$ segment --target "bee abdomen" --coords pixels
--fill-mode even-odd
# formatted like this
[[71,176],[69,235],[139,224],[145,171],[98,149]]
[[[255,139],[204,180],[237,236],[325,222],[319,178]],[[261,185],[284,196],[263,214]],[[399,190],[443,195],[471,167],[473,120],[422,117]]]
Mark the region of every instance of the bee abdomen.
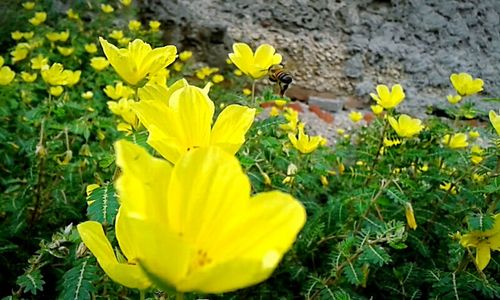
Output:
[[293,80],[291,75],[286,73],[282,73],[278,75],[279,80],[284,83],[286,84],[290,84]]

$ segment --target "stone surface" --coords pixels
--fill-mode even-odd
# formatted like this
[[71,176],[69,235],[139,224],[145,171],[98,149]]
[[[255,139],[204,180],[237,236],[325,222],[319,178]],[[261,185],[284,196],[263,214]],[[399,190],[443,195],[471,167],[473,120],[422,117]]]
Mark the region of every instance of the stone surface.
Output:
[[[179,48],[195,50],[199,59],[220,67],[225,67],[224,61],[234,41],[241,41],[256,46],[263,43],[271,43],[283,54],[286,65],[293,75],[295,85],[304,89],[327,93],[337,96],[356,96],[367,103],[371,102],[368,93],[378,84],[392,85],[399,82],[404,85],[408,101],[402,108],[419,113],[426,104],[446,103],[445,96],[453,91],[448,76],[455,72],[468,72],[485,80],[484,97],[498,97],[500,93],[500,0],[447,1],[437,0],[310,0],[249,1],[243,0],[145,0],[140,2],[141,13],[147,18],[158,19],[165,24],[167,41],[175,43]],[[482,104],[482,109],[492,108],[495,104]]]
[[309,105],[311,106],[315,105],[324,110],[330,111],[331,112],[335,112],[341,110],[342,110],[344,104],[344,100],[331,98],[326,98],[314,96],[310,96],[308,102]]

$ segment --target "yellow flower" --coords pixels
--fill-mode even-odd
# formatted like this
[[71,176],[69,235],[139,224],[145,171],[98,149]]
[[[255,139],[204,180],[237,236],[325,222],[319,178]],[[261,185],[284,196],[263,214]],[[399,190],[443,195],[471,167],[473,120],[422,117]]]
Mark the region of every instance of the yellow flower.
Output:
[[21,46],[18,45],[14,50],[15,51],[10,52],[10,53],[12,57],[12,62],[14,63],[25,59],[27,56],[29,52],[29,50],[27,47]]
[[23,8],[27,10],[32,10],[35,6],[35,2],[28,1],[30,2],[26,2],[22,3]]
[[463,97],[475,94],[483,90],[483,86],[484,82],[480,78],[473,79],[471,75],[467,73],[461,73],[457,74],[455,73],[450,76],[450,80],[453,86],[459,95]]
[[2,67],[4,63],[4,59],[1,55],[0,57],[0,67]]
[[462,236],[460,242],[463,247],[476,247],[476,263],[479,269],[482,270],[487,266],[490,260],[491,256],[491,251],[500,251],[500,214],[496,214],[493,218],[494,218],[494,224],[492,228],[487,230],[483,231],[476,230]]
[[54,87],[50,87],[49,91],[51,95],[55,96],[56,97],[60,96],[63,93],[64,89],[62,86],[52,86]]
[[179,54],[179,59],[184,62],[185,62],[191,58],[192,56],[192,52],[190,51],[184,51]]
[[[237,159],[216,147],[195,150],[183,156],[174,167],[165,161],[153,157],[140,147],[129,142],[121,141],[116,144],[117,154],[117,164],[123,172],[116,184],[121,202],[115,226],[116,235],[120,248],[129,263],[119,263],[99,223],[90,220],[77,226],[83,241],[94,254],[110,278],[125,286],[143,289],[153,284],[158,287],[173,287],[180,292],[223,293],[250,286],[265,280],[271,275],[286,251],[290,248],[306,219],[305,208],[290,195],[277,191],[262,193],[251,196],[250,180],[243,172]],[[176,257],[172,261],[164,257]]]
[[128,26],[128,28],[132,31],[136,31],[140,30],[140,29],[142,25],[140,21],[136,20],[130,20]]
[[132,38],[126,37],[124,37],[118,40],[118,44],[122,46],[127,46],[129,43],[131,39]]
[[[240,105],[229,105],[220,113],[215,124],[211,127],[214,110],[214,104],[207,95],[208,89],[203,90],[193,86],[187,85],[176,89],[167,97],[168,93],[159,93],[155,92],[162,87],[148,86],[141,89],[140,97],[141,101],[132,105],[141,122],[149,131],[148,143],[165,158],[174,163],[180,159],[181,155],[193,149],[212,145],[221,147],[230,154],[235,154],[245,141],[245,134],[253,123],[256,110]],[[151,97],[146,98],[142,95],[150,93]]]
[[93,57],[91,60],[91,67],[97,71],[101,71],[103,70],[109,66],[109,61],[104,57]]
[[287,101],[283,99],[277,99],[279,100],[275,100],[274,103],[275,106],[281,109],[285,108],[284,107],[287,103]]
[[232,72],[237,76],[242,76],[243,74],[243,72],[241,70],[237,69]]
[[65,85],[67,82],[67,73],[64,73],[64,69],[62,65],[59,63],[54,63],[50,68],[46,66],[41,70],[41,74],[44,81],[49,84],[52,85],[56,86],[61,85]]
[[476,182],[481,182],[485,179],[485,175],[481,175],[476,173],[473,173],[472,176],[473,181]]
[[60,54],[64,56],[68,56],[72,54],[74,52],[74,48],[72,47],[65,47],[57,46],[57,48]]
[[120,3],[124,6],[129,6],[131,4],[132,0],[120,0]]
[[104,89],[105,94],[109,97],[114,100],[117,100],[123,98],[127,98],[127,99],[135,93],[133,89],[125,85],[124,86],[122,82],[117,82],[115,86],[109,85],[107,85]]
[[33,38],[34,34],[34,32],[32,31],[28,32],[24,32],[23,35],[24,39],[28,40],[32,38]]
[[303,154],[307,154],[312,152],[316,150],[320,143],[320,136],[309,136],[304,133],[304,127],[302,122],[298,127],[298,132],[297,137],[295,134],[291,133],[288,134],[288,137],[293,146]]
[[363,114],[359,112],[355,111],[351,111],[348,116],[352,122],[356,123],[362,120],[363,118]]
[[489,113],[489,119],[492,125],[499,136],[500,136],[500,115],[497,115],[494,110],[490,110]]
[[95,43],[84,44],[85,51],[91,54],[93,54],[97,52],[97,47]]
[[212,81],[215,83],[219,83],[223,81],[224,81],[224,79],[223,75],[217,74],[212,77]]
[[124,36],[124,35],[123,31],[119,30],[113,30],[109,35],[109,37],[115,39],[115,40],[119,40],[123,38]]
[[66,42],[68,39],[70,35],[70,34],[69,30],[65,30],[67,31],[59,32],[59,41],[64,42]]
[[455,104],[461,101],[462,99],[463,98],[459,95],[448,95],[447,98],[448,102],[452,104]]
[[50,32],[45,35],[48,40],[52,42],[58,41],[59,39],[59,34],[55,32]]
[[293,109],[289,108],[285,108],[284,117],[288,122],[289,123],[279,125],[279,128],[285,131],[287,131],[295,134],[297,130],[297,125],[299,121],[299,116],[298,112]]
[[326,186],[324,187],[328,186],[329,182],[326,176],[322,175],[320,176],[320,180],[323,186]]
[[108,14],[113,12],[114,10],[114,9],[111,5],[107,4],[101,4],[100,6],[101,10],[105,13],[109,13]]
[[338,135],[342,135],[345,134],[345,130],[343,129],[337,129],[336,131]]
[[209,76],[214,73],[219,71],[219,69],[217,68],[213,68],[206,66],[204,66],[196,71],[195,73],[196,77],[202,80],[203,80],[208,76]]
[[447,182],[443,182],[445,183],[440,184],[439,188],[442,190],[449,192],[453,195],[455,195],[457,194],[457,190],[455,185],[451,183]]
[[480,137],[480,133],[477,131],[470,131],[469,133],[469,137],[472,139],[478,139],[476,138]]
[[149,79],[148,83],[160,85],[166,87],[167,85],[167,80],[170,76],[170,71],[167,69],[162,69],[157,72],[150,74],[148,79]]
[[158,31],[160,26],[161,26],[161,23],[158,21],[154,20],[149,22],[149,26],[152,32],[156,32]]
[[232,65],[233,64],[231,60],[232,59],[226,58],[225,62],[227,63],[225,64]]
[[277,107],[273,106],[270,111],[269,114],[271,117],[275,117],[279,115],[280,114],[280,110]]
[[413,208],[411,203],[410,202],[406,202],[405,205],[405,214],[408,226],[412,229],[414,230],[417,228],[417,224],[415,218]]
[[275,53],[275,48],[268,44],[259,45],[254,54],[253,50],[245,43],[235,43],[233,46],[233,53],[229,53],[229,57],[234,64],[244,73],[254,79],[262,78],[268,74],[268,69],[273,65],[281,63],[282,57],[280,54]]
[[458,133],[451,136],[448,134],[443,137],[442,142],[447,146],[453,149],[455,149],[464,148],[468,146],[467,137],[464,133]]
[[371,105],[371,108],[374,114],[377,115],[381,114],[383,112],[384,108],[380,105],[376,104],[378,105]]
[[30,83],[36,80],[37,76],[37,74],[36,73],[30,74],[32,73],[22,72],[21,73],[21,78],[26,82]]
[[252,94],[252,91],[250,89],[246,88],[245,87],[242,91],[244,95],[248,96]]
[[7,85],[11,83],[15,76],[15,72],[10,69],[10,67],[6,66],[4,66],[0,68],[0,85]]
[[79,17],[78,13],[74,12],[74,11],[71,7],[70,9],[66,11],[66,13],[69,19],[78,20],[79,18]]
[[49,60],[42,55],[40,54],[36,57],[31,59],[31,68],[34,70],[41,69],[48,65]]
[[388,117],[388,120],[391,126],[396,132],[400,137],[404,137],[409,138],[415,135],[420,133],[420,131],[425,127],[421,124],[421,120],[412,118],[405,114],[401,114],[397,120],[393,117]]
[[70,86],[70,87],[74,85],[79,82],[81,74],[81,72],[80,70],[76,71],[64,70],[63,73],[64,76],[66,76],[66,81],[65,85]]
[[105,54],[111,64],[115,70],[124,80],[133,85],[137,84],[141,80],[151,73],[154,73],[165,68],[175,60],[177,50],[175,46],[168,46],[152,49],[150,45],[137,38],[131,44],[130,42],[127,49],[119,49],[115,46],[109,43],[101,37],[99,38]]
[[47,15],[45,12],[37,12],[33,18],[29,19],[29,22],[35,26],[37,26],[41,24],[46,21]]
[[135,112],[132,109],[132,105],[134,101],[130,99],[123,98],[118,101],[108,101],[107,104],[109,109],[115,114],[120,116],[128,123],[134,126],[138,125],[137,124],[137,120]]
[[473,145],[471,148],[471,161],[475,164],[479,164],[484,159],[482,156],[484,152],[484,150],[478,145]]
[[424,163],[420,168],[419,166],[419,170],[423,172],[427,172],[429,168],[428,165],[428,163]]
[[371,93],[370,95],[377,103],[379,105],[386,109],[390,109],[395,107],[404,100],[405,96],[403,89],[401,85],[398,84],[393,86],[392,87],[390,92],[389,89],[386,85],[378,85],[376,88],[378,94]]
[[87,99],[85,100],[89,100],[93,98],[93,93],[92,91],[89,91],[85,92],[81,94],[82,98]]
[[19,31],[13,31],[15,32],[11,32],[11,35],[12,39],[17,40],[15,41],[20,40],[24,37],[24,33]]

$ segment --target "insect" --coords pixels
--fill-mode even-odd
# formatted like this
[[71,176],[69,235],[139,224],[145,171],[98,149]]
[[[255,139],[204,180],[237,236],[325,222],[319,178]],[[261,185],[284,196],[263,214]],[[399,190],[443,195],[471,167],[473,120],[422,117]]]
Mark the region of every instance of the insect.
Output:
[[289,86],[292,83],[293,79],[290,73],[288,73],[285,69],[283,65],[272,65],[268,70],[269,81],[277,83],[276,84],[280,90],[280,97],[282,97]]

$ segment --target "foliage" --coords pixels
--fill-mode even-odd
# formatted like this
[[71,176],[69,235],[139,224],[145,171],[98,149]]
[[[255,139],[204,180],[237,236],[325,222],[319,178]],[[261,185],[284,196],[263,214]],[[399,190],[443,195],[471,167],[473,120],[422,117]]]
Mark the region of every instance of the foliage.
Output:
[[[279,190],[290,193],[304,204],[308,213],[307,223],[292,248],[269,280],[250,288],[211,297],[225,299],[257,298],[368,299],[372,296],[399,299],[492,299],[500,297],[500,258],[497,252],[491,252],[491,260],[484,271],[477,267],[474,248],[464,248],[460,243],[461,236],[467,232],[491,229],[494,225],[494,215],[500,213],[500,142],[491,125],[473,128],[463,118],[487,115],[475,108],[471,100],[446,111],[454,120],[431,117],[421,123],[426,127],[410,138],[399,138],[382,113],[374,121],[337,140],[334,147],[320,147],[311,153],[303,154],[291,145],[287,132],[279,127],[289,121],[281,109],[279,116],[256,120],[247,135],[247,140],[237,155],[252,184],[252,192]],[[104,56],[99,46],[96,54],[86,53],[85,44],[98,43],[98,36],[109,38],[114,30],[122,30],[128,38],[140,38],[155,46],[160,46],[161,32],[148,29],[146,25],[139,31],[128,29],[128,21],[136,17],[135,7],[117,3],[112,14],[103,13],[100,8],[101,1],[76,1],[73,9],[80,18],[69,18],[49,1],[37,2],[34,11],[16,7],[16,30],[34,33],[34,37],[16,42],[2,37],[4,63],[17,73],[11,84],[0,86],[0,160],[2,197],[0,201],[0,263],[2,267],[0,295],[12,299],[59,298],[64,299],[117,298],[138,298],[139,292],[121,287],[106,276],[83,244],[72,225],[88,219],[102,223],[112,244],[117,246],[113,226],[119,204],[113,184],[120,171],[115,166],[112,144],[123,137],[154,152],[146,143],[147,133],[144,128],[131,128],[109,110],[105,102],[109,100],[103,88],[120,80],[110,67],[98,72],[90,64],[93,57]],[[216,74],[223,73],[225,79],[211,88],[210,96],[216,104],[216,114],[229,104],[255,105],[251,97],[242,94],[242,88],[251,88],[251,81],[236,75],[229,65],[226,70],[196,68],[188,57],[169,67],[169,84],[182,77],[202,87]],[[33,70],[30,60],[39,55],[49,58],[49,64],[62,63],[65,69],[83,71],[76,85],[65,87],[61,96],[54,96],[38,70]],[[475,129],[482,136],[461,149],[450,149],[442,140],[446,134],[467,133]],[[14,63],[11,53],[23,42],[29,43],[29,55]],[[70,38],[65,42],[50,42],[45,34],[69,30]],[[45,23],[35,26],[27,22],[36,12],[45,11],[49,14]],[[146,297],[159,299],[173,296],[172,291],[146,291]],[[269,89],[256,99],[258,103],[280,100]],[[407,204],[411,204],[417,227],[412,230],[407,219]],[[30,83],[21,79],[21,72],[38,73],[37,79]],[[470,161],[475,154],[471,144],[478,144],[482,149],[479,162]],[[73,55],[65,56],[56,48],[61,45],[74,48]],[[86,187],[91,184],[100,185],[86,196]],[[398,116],[397,108],[385,112],[385,116]],[[82,98],[82,94],[90,90],[94,95],[89,99]],[[386,140],[402,142],[391,146]],[[203,295],[187,295],[192,299]],[[20,4],[12,2],[9,9]]]

